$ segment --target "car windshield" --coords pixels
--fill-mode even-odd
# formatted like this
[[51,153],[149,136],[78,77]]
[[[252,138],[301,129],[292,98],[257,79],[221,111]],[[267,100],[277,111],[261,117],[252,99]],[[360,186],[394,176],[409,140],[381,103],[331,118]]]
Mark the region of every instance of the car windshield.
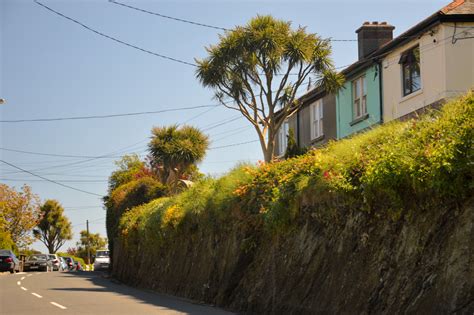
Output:
[[109,251],[97,251],[96,253],[96,257],[99,258],[104,258],[109,257]]
[[47,260],[47,256],[43,254],[43,255],[38,254],[36,255],[32,255],[27,259],[30,260]]

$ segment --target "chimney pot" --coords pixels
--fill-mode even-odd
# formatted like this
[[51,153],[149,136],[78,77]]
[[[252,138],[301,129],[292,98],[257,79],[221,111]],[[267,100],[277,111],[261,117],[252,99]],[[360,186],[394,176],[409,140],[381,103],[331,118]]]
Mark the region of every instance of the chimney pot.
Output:
[[393,34],[394,26],[390,25],[386,22],[373,21],[372,23],[368,22],[364,22],[362,26],[355,31],[358,35],[358,48],[359,60],[364,58],[385,44],[393,39]]

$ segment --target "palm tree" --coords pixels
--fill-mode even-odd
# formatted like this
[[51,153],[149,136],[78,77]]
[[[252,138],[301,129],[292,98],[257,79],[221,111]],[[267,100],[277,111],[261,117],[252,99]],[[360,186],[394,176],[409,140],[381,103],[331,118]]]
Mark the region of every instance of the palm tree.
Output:
[[177,180],[182,179],[185,175],[192,167],[203,159],[208,148],[209,144],[208,136],[204,134],[197,128],[190,126],[183,126],[179,128],[176,124],[168,127],[153,127],[151,140],[148,146],[149,148],[151,163],[156,170],[157,168],[162,183],[167,185],[174,186]]
[[[196,60],[197,64],[196,76],[204,86],[214,90],[216,99],[224,106],[241,112],[244,117],[249,121],[257,132],[266,162],[273,160],[275,139],[278,130],[287,118],[295,114],[300,108],[302,104],[298,102],[296,94],[310,76],[315,76],[317,84],[324,87],[328,92],[334,91],[342,85],[343,78],[335,70],[330,56],[331,52],[330,41],[321,38],[315,34],[307,33],[304,27],[292,29],[290,23],[267,16],[256,16],[244,27],[239,26],[221,36],[219,44],[207,47],[208,57],[202,60]],[[226,98],[233,100],[234,104],[229,104]]]

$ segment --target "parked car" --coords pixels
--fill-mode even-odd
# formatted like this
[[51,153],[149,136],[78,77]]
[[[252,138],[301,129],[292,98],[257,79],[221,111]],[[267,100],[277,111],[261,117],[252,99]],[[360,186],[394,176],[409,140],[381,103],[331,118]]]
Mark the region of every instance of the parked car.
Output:
[[60,265],[60,271],[67,271],[68,269],[68,265],[65,257],[59,257]]
[[75,265],[75,270],[78,271],[83,271],[83,268],[80,262],[78,261],[74,261]]
[[94,263],[94,270],[106,270],[109,268],[110,262],[109,251],[107,250],[97,250],[96,253]]
[[70,257],[64,257],[65,260],[67,265],[67,270],[72,271],[70,270],[75,270],[75,264],[74,260]]
[[49,257],[52,262],[53,267],[53,271],[59,271],[61,266],[59,257],[55,254],[48,254]]
[[35,270],[52,271],[53,269],[53,265],[52,261],[49,256],[50,255],[44,254],[35,254],[28,257],[24,264],[24,270],[27,271]]
[[0,272],[3,272],[8,271],[11,273],[19,272],[20,270],[20,262],[15,255],[11,250],[1,249],[0,252]]

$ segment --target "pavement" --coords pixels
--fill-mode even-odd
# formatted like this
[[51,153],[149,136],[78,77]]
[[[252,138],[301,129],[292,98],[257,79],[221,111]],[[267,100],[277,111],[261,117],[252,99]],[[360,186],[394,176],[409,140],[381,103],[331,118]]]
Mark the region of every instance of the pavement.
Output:
[[228,315],[232,313],[214,307],[193,303],[187,300],[137,289],[115,282],[107,278],[103,272],[31,272],[4,275],[0,277],[0,314],[33,314],[37,315],[68,314],[190,314]]

